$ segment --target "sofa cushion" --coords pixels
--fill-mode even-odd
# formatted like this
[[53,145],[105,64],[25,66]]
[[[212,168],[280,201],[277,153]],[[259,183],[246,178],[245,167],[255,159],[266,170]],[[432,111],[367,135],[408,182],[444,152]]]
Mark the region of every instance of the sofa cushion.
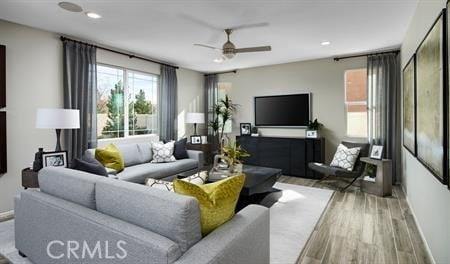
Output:
[[122,180],[143,184],[147,178],[152,178],[159,179],[178,174],[179,173],[197,168],[199,163],[193,159],[184,159],[182,160],[178,160],[174,162],[168,163],[146,163],[133,166],[127,167],[121,172],[116,175]]
[[117,147],[113,144],[109,144],[103,149],[98,147],[95,151],[95,159],[96,159],[106,167],[111,168],[119,172],[123,170],[125,165],[123,157],[121,153]]
[[173,183],[174,192],[181,194],[194,197],[198,200],[200,206],[202,235],[207,235],[215,229],[232,218],[235,213],[235,209],[240,193],[245,181],[245,174],[234,176],[214,183],[203,185],[198,185],[180,180],[175,180]]
[[104,178],[96,184],[96,200],[97,210],[100,212],[139,226],[168,238],[178,244],[182,252],[186,251],[201,239],[200,218],[199,206],[197,200],[191,197],[184,196],[169,192],[147,187],[147,186]]
[[141,155],[141,162],[139,163],[146,163],[151,161],[152,159],[152,144],[150,143],[146,143],[137,143],[138,148]]
[[102,176],[98,176],[93,174],[71,169],[52,167],[47,167],[39,171],[38,178],[40,189],[43,192],[75,203],[92,209],[96,209],[95,196],[95,183],[101,179],[106,179]]
[[141,154],[137,144],[131,143],[133,144],[119,144],[116,146],[122,155],[124,162],[125,167],[127,167],[135,165],[142,163]]

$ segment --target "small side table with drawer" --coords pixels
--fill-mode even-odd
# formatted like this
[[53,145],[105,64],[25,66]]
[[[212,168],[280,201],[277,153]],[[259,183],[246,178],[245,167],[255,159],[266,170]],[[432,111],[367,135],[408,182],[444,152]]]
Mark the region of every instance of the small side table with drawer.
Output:
[[39,188],[38,177],[38,172],[36,172],[30,169],[30,168],[26,168],[22,170],[22,185],[24,189],[33,188]]

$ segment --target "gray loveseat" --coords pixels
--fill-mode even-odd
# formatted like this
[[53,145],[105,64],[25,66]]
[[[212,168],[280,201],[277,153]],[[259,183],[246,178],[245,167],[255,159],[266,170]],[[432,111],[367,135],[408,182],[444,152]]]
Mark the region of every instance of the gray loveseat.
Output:
[[[191,150],[187,150],[189,158],[185,159],[181,159],[174,162],[166,163],[151,163],[153,155],[152,154],[151,143],[129,143],[127,144],[117,144],[116,146],[122,154],[125,162],[125,169],[117,174],[113,171],[109,170],[116,177],[122,180],[143,184],[147,178],[171,180],[174,175],[184,172],[190,172],[194,173],[200,169],[201,169],[204,163],[203,152]],[[89,149],[84,153],[93,157],[95,156],[95,149]]]
[[152,188],[142,185],[63,168],[44,168],[39,173],[40,190],[25,190],[15,199],[15,234],[16,248],[36,264],[69,263],[129,263],[138,264],[142,263],[153,264],[167,263],[186,264],[234,264],[262,264],[269,263],[270,234],[269,229],[269,210],[263,206],[251,205],[238,212],[235,217],[205,237],[201,237],[200,216],[198,201],[194,198]]

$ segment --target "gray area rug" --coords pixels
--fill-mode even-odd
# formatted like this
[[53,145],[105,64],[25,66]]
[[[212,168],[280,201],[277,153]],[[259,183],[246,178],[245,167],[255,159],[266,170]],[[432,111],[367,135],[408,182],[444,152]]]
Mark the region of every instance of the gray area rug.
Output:
[[[276,192],[269,195],[260,203],[271,206],[270,211],[271,230],[270,233],[270,244],[271,264],[295,264],[303,248],[308,240],[327,205],[334,191],[283,183],[276,183],[274,188],[282,190],[281,192]],[[0,223],[0,254],[5,257],[13,264],[32,264],[29,260],[20,256],[14,245],[14,220],[5,221]]]
[[[295,264],[302,251],[326,207],[334,191],[276,182],[274,188],[283,190],[282,192],[270,194],[265,200],[274,198],[269,196],[277,196],[277,201],[270,209],[270,264]],[[261,203],[264,204],[264,199]]]

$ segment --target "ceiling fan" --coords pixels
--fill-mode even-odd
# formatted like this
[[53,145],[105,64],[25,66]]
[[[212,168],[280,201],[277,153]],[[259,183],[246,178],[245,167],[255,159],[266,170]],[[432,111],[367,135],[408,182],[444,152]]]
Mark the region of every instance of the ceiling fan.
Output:
[[233,29],[226,29],[224,30],[227,35],[227,42],[225,42],[221,48],[211,46],[202,44],[195,44],[193,45],[212,49],[217,50],[222,52],[222,57],[225,59],[232,59],[237,53],[258,52],[267,51],[271,51],[271,46],[260,46],[254,47],[240,48],[236,48],[236,47],[230,40],[230,36],[233,31]]

